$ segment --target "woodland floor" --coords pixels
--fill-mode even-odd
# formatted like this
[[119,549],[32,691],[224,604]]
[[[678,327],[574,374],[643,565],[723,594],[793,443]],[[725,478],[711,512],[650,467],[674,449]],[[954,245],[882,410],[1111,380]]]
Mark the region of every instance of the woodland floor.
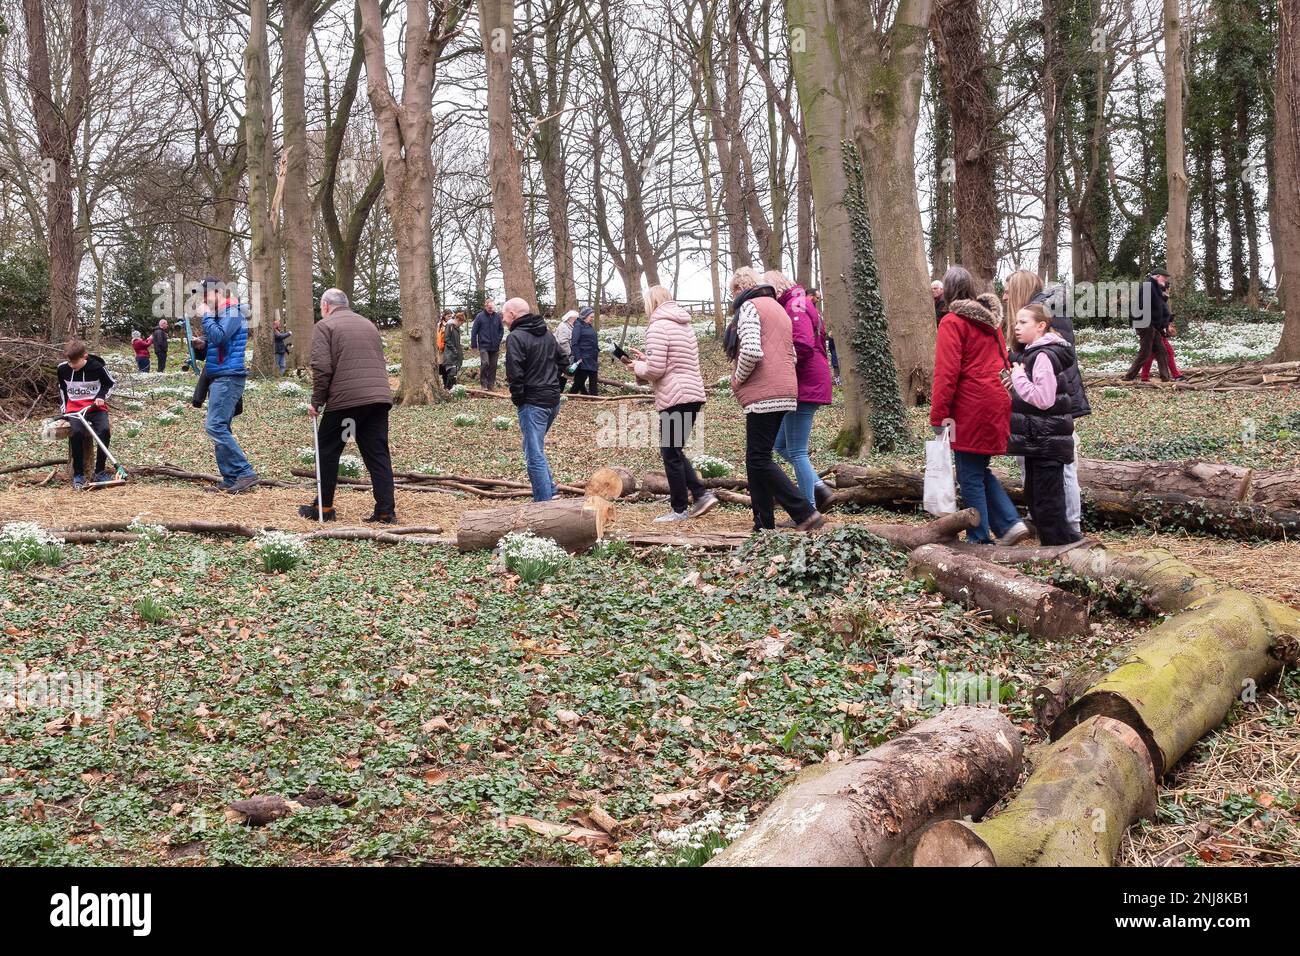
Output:
[[[254,565],[248,541],[176,536],[151,544],[70,546],[62,568],[0,573],[0,671],[91,671],[103,676],[104,713],[73,728],[52,711],[0,709],[0,864],[698,863],[702,852],[676,852],[655,834],[699,822],[712,810],[751,820],[802,765],[864,751],[921,716],[897,701],[906,675],[969,671],[998,677],[1005,712],[1024,730],[1032,759],[1037,738],[1027,695],[1034,684],[1084,663],[1115,659],[1148,621],[1102,612],[1089,639],[1052,645],[1002,633],[904,578],[897,555],[867,552],[846,578],[817,585],[789,580],[777,556],[799,545],[793,535],[777,535],[738,556],[612,545],[573,560],[542,584],[526,585],[495,567],[491,556],[346,542],[312,542],[307,560],[289,574],[265,575]],[[1300,680],[1291,672],[1200,742],[1161,784],[1158,817],[1129,829],[1120,861],[1130,865],[1268,865],[1300,862]],[[1300,467],[1300,393],[1094,389],[1094,415],[1079,424],[1085,453],[1093,457],[1166,459],[1192,456],[1262,467]],[[159,479],[83,495],[45,477],[49,470],[0,477],[0,521],[220,519],[309,531],[295,510],[315,489],[263,489],[235,498],[200,493],[199,485]],[[517,425],[507,400],[464,399],[432,407],[394,409],[390,431],[396,468],[524,479]],[[114,412],[114,447],[127,466],[169,463],[198,472],[215,470],[186,374],[125,378]],[[1214,576],[1300,607],[1300,545],[1145,531],[1101,534],[1109,545],[1165,547]],[[290,480],[312,438],[301,395],[261,382],[234,430],[261,475]],[[602,414],[618,414],[619,405],[566,401],[547,446],[558,481],[580,483],[601,463],[658,468],[656,448],[597,448]],[[709,398],[699,450],[743,468],[743,417],[726,391]],[[459,511],[493,503],[451,494],[397,492],[402,523],[453,527]],[[248,828],[224,816],[229,802],[264,793],[297,798],[306,808],[264,828]],[[0,428],[0,465],[60,455],[29,424]],[[538,820],[594,831],[593,803],[623,823],[615,841],[581,833],[555,839]],[[693,523],[690,530],[748,530],[748,510],[728,505]],[[812,443],[818,469],[835,464],[826,448],[839,423],[838,406],[819,415]],[[648,528],[665,503],[620,504],[615,528]],[[339,490],[340,524],[356,524],[371,508],[369,492]],[[725,371],[716,344],[702,339],[710,381]],[[148,624],[135,605],[150,595],[167,616]],[[877,512],[837,516],[837,522],[914,519]],[[921,445],[899,460],[921,467]],[[175,422],[157,419],[177,405]]]

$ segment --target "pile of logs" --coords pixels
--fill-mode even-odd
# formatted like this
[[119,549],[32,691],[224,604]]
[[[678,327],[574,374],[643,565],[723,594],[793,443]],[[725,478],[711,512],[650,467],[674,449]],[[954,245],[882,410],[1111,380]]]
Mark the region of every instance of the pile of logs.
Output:
[[[1300,611],[1213,581],[1162,550],[1119,555],[1094,546],[1062,550],[1056,557],[1078,574],[1100,580],[1125,580],[1146,589],[1150,604],[1171,616],[1144,637],[1117,668],[1102,676],[1062,682],[1069,688],[1066,701],[1051,700],[1050,743],[1036,759],[1028,779],[1000,813],[977,820],[1015,784],[1024,759],[1018,733],[994,708],[952,708],[850,761],[807,768],[712,865],[1110,866],[1115,862],[1125,830],[1136,820],[1154,813],[1158,781],[1205,733],[1222,723],[1237,695],[1275,680],[1283,668],[1300,661]],[[913,565],[947,559],[928,546],[913,556]]]
[[1148,388],[1171,387],[1184,390],[1200,390],[1216,392],[1247,391],[1275,388],[1290,388],[1300,384],[1300,362],[1289,362],[1266,364],[1247,362],[1182,369],[1183,377],[1171,386],[1155,380],[1145,382],[1125,380],[1122,376],[1100,377],[1088,377],[1088,386],[1111,386]]
[[58,403],[57,368],[63,357],[61,347],[44,342],[22,338],[0,337],[0,420],[11,422],[24,422],[39,410],[55,407]]

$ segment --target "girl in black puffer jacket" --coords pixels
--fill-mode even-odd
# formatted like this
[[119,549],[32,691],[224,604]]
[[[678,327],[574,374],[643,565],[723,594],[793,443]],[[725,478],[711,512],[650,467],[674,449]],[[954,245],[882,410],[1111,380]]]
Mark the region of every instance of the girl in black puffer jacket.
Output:
[[1005,379],[1012,397],[1011,428],[1007,454],[1024,456],[1024,492],[1042,545],[1061,545],[1079,540],[1081,536],[1070,527],[1065,512],[1064,466],[1074,461],[1073,419],[1067,372],[1075,366],[1074,349],[1058,334],[1051,331],[1052,315],[1039,303],[1023,307],[1015,317],[1014,335],[1024,348]]

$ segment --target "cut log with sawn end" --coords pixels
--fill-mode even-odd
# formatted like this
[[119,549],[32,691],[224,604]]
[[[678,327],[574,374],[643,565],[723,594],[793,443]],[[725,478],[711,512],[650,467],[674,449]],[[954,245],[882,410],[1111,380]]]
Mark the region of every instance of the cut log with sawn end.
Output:
[[991,612],[995,625],[1005,630],[1026,631],[1035,639],[1052,640],[1086,635],[1089,630],[1088,602],[1083,598],[1012,568],[992,563],[970,554],[961,554],[939,544],[928,544],[915,549],[909,554],[909,574],[937,590],[949,599],[965,607],[974,607]]
[[596,495],[581,499],[554,499],[543,502],[533,502],[498,508],[466,511],[461,514],[457,534],[457,547],[462,552],[493,549],[501,538],[512,532],[529,531],[538,536],[550,538],[571,553],[581,553],[588,550],[604,537],[606,525],[612,520],[612,504]]
[[919,838],[912,865],[965,867],[980,866],[1112,866],[1126,829],[1136,819],[1155,814],[1156,778],[1147,748],[1132,728],[1119,721],[1097,716],[1073,728],[1047,750],[1021,789],[1002,812],[979,823],[954,820],[938,823]]
[[807,766],[743,834],[707,866],[877,866],[906,864],[919,834],[938,820],[981,815],[1016,783],[1024,760],[1019,732],[999,710],[983,707],[952,707],[866,753],[845,762]]

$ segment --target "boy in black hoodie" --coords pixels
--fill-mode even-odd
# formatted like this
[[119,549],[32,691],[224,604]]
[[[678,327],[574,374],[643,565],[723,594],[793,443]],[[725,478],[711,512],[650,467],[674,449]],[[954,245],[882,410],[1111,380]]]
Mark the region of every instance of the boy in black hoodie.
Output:
[[[107,400],[116,383],[101,357],[89,353],[83,341],[73,339],[66,344],[64,361],[58,366],[57,373],[63,413],[73,413],[85,410],[85,420],[106,448],[111,438],[107,408]],[[84,489],[86,484],[83,440],[86,434],[86,427],[79,419],[68,419],[71,426],[69,441],[73,470],[72,484],[76,490]],[[93,482],[108,481],[111,477],[106,470],[106,457],[104,449],[97,446]]]

